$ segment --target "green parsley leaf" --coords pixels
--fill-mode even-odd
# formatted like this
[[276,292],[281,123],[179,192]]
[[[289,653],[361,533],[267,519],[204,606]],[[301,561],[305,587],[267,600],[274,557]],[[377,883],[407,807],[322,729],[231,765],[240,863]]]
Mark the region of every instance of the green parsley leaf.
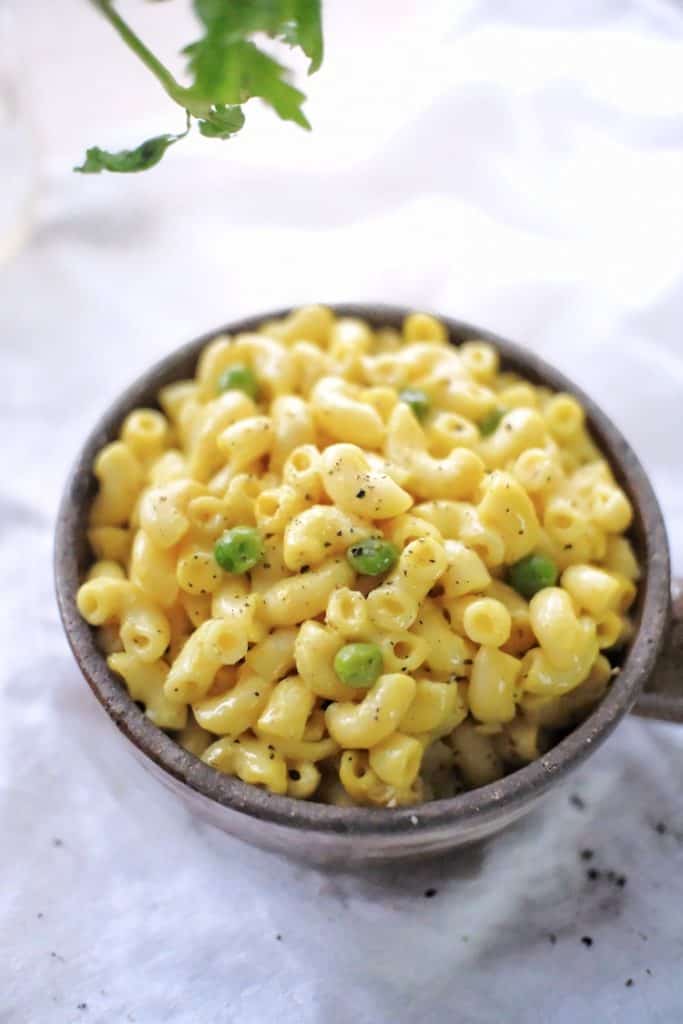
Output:
[[227,139],[240,130],[245,122],[245,116],[240,106],[223,106],[212,108],[206,119],[199,120],[199,129],[201,134],[206,137],[212,138]]
[[186,49],[185,53],[189,56],[189,66],[194,76],[194,83],[188,91],[194,100],[211,100],[216,105],[234,105],[243,103],[250,98],[258,96],[271,106],[282,119],[292,121],[307,129],[311,127],[301,109],[306,95],[285,81],[286,69],[271,57],[261,51],[252,42],[238,42],[225,45],[219,35],[210,29],[204,38]]
[[[209,138],[229,139],[243,127],[245,119],[241,106],[252,97],[260,98],[282,118],[309,130],[310,125],[301,107],[307,97],[288,81],[288,70],[253,43],[252,36],[262,33],[300,49],[309,59],[309,75],[319,68],[323,58],[323,43],[321,19],[321,0],[192,0],[195,13],[204,32],[201,38],[182,51],[188,59],[192,80],[189,86],[182,85],[135,32],[118,11],[115,0],[91,0],[94,5],[131,51],[157,80],[170,99],[186,111],[189,131],[192,118],[198,121],[200,134]],[[160,135],[145,142],[133,150],[110,152],[97,147],[88,148],[84,163],[73,170],[90,174],[106,171],[128,173],[146,170],[159,162],[168,148],[184,136]]]
[[309,75],[319,69],[323,56],[323,43],[321,17],[321,0],[252,0],[230,3],[226,0],[194,0],[195,12],[207,30],[220,35],[225,46],[243,40],[257,32],[262,32],[273,38],[279,38],[292,46],[299,46],[310,59]]
[[158,164],[168,148],[176,142],[181,136],[165,134],[147,140],[135,149],[116,152],[110,152],[98,147],[92,147],[87,150],[86,158],[83,164],[74,168],[76,172],[86,174],[97,174],[103,171],[118,173],[133,173],[146,170]]
[[310,59],[309,75],[315,73],[321,66],[324,53],[320,0],[294,0],[293,6],[297,11],[282,35],[283,40],[293,46],[298,45]]

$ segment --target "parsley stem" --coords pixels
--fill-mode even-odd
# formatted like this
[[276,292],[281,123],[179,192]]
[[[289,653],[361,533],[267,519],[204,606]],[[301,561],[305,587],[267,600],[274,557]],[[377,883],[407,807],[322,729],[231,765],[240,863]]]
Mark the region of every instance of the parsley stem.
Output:
[[113,6],[113,0],[90,0],[94,5],[109,22],[129,48],[155,76],[171,99],[186,109],[188,113],[198,117],[205,116],[206,110],[206,104],[199,104],[195,110],[189,98],[189,91],[180,85],[171,73],[147,47],[127,23],[115,10]]

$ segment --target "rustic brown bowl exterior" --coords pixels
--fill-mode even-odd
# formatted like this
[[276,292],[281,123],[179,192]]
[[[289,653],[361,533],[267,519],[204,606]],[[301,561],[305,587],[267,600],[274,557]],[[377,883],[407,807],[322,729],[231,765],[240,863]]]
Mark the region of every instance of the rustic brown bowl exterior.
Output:
[[[255,330],[263,321],[285,315],[290,310],[277,310],[238,321],[202,337],[168,356],[139,379],[109,408],[85,442],[67,484],[58,517],[55,550],[55,573],[59,608],[72,651],[93,692],[140,759],[193,810],[228,833],[259,846],[314,863],[353,865],[436,853],[470,843],[498,831],[531,809],[545,794],[596,749],[631,708],[653,670],[665,638],[669,620],[670,580],[668,544],[661,511],[648,479],[632,449],[604,413],[568,379],[528,351],[485,330],[443,316],[453,344],[476,337],[488,340],[498,347],[504,368],[519,372],[532,381],[575,394],[586,410],[589,426],[636,510],[631,536],[644,571],[637,608],[637,632],[621,669],[603,700],[590,717],[540,759],[494,783],[456,797],[413,807],[390,809],[342,808],[277,796],[217,772],[186,751],[149,721],[108,667],[95,642],[94,632],[78,615],[75,594],[91,559],[86,538],[87,514],[97,486],[91,468],[97,451],[116,436],[124,417],[133,407],[155,405],[160,387],[193,374],[201,348],[218,334]],[[372,324],[399,327],[410,310],[393,305],[333,305],[337,315],[362,317]]]

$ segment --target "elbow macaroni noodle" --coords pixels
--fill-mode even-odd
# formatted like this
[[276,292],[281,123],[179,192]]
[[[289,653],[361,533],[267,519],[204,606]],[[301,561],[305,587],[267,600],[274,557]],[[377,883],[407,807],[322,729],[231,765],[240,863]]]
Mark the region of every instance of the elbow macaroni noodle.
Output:
[[[92,468],[99,487],[91,508],[88,537],[95,558],[77,594],[79,612],[93,627],[108,664],[154,723],[209,766],[281,796],[395,808],[486,784],[531,761],[588,714],[610,685],[615,655],[634,630],[627,614],[637,594],[639,566],[627,536],[632,507],[588,433],[580,403],[501,370],[495,347],[476,339],[451,347],[445,326],[428,314],[410,314],[400,331],[368,325],[313,305],[247,334],[213,340],[201,353],[195,378],[162,388],[158,409],[136,409],[126,417],[118,439],[102,448]],[[217,542],[237,526],[258,535],[258,551],[246,570],[229,571],[219,562]],[[382,667],[373,682],[345,681],[335,660],[342,647],[355,644],[375,651]],[[360,575],[349,553],[353,546],[380,539],[396,554],[376,575]],[[551,562],[552,576],[528,591],[510,570],[538,557]],[[219,384],[241,376],[247,386]]]

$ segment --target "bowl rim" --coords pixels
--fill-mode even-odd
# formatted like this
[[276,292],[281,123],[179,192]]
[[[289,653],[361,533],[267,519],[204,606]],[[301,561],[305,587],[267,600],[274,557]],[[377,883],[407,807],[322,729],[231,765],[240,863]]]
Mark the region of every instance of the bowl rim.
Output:
[[[125,415],[135,406],[148,403],[162,385],[181,378],[180,367],[195,362],[203,346],[220,335],[251,331],[268,321],[287,315],[295,306],[237,319],[176,349],[137,378],[103,413],[82,446],[66,483],[57,517],[54,550],[55,584],[59,611],[71,650],[91,689],[121,733],[163,773],[214,803],[262,822],[345,838],[351,843],[355,836],[398,837],[403,833],[451,831],[460,824],[487,820],[531,802],[580,764],[607,736],[632,706],[658,659],[668,624],[670,593],[669,549],[662,513],[647,474],[625,438],[599,406],[578,386],[536,354],[496,333],[448,316],[434,314],[447,327],[451,344],[475,338],[491,342],[499,349],[502,367],[515,369],[529,379],[575,395],[586,410],[588,425],[634,505],[635,525],[646,568],[639,589],[640,622],[624,662],[603,700],[586,719],[540,758],[493,783],[452,797],[412,806],[392,808],[340,807],[275,795],[212,769],[155,726],[134,702],[97,647],[94,630],[81,619],[76,606],[76,592],[83,573],[78,551],[84,548],[85,513],[95,489],[91,468],[96,452],[114,437]],[[361,317],[375,326],[397,326],[414,309],[400,305],[367,303],[327,303],[337,316]]]

